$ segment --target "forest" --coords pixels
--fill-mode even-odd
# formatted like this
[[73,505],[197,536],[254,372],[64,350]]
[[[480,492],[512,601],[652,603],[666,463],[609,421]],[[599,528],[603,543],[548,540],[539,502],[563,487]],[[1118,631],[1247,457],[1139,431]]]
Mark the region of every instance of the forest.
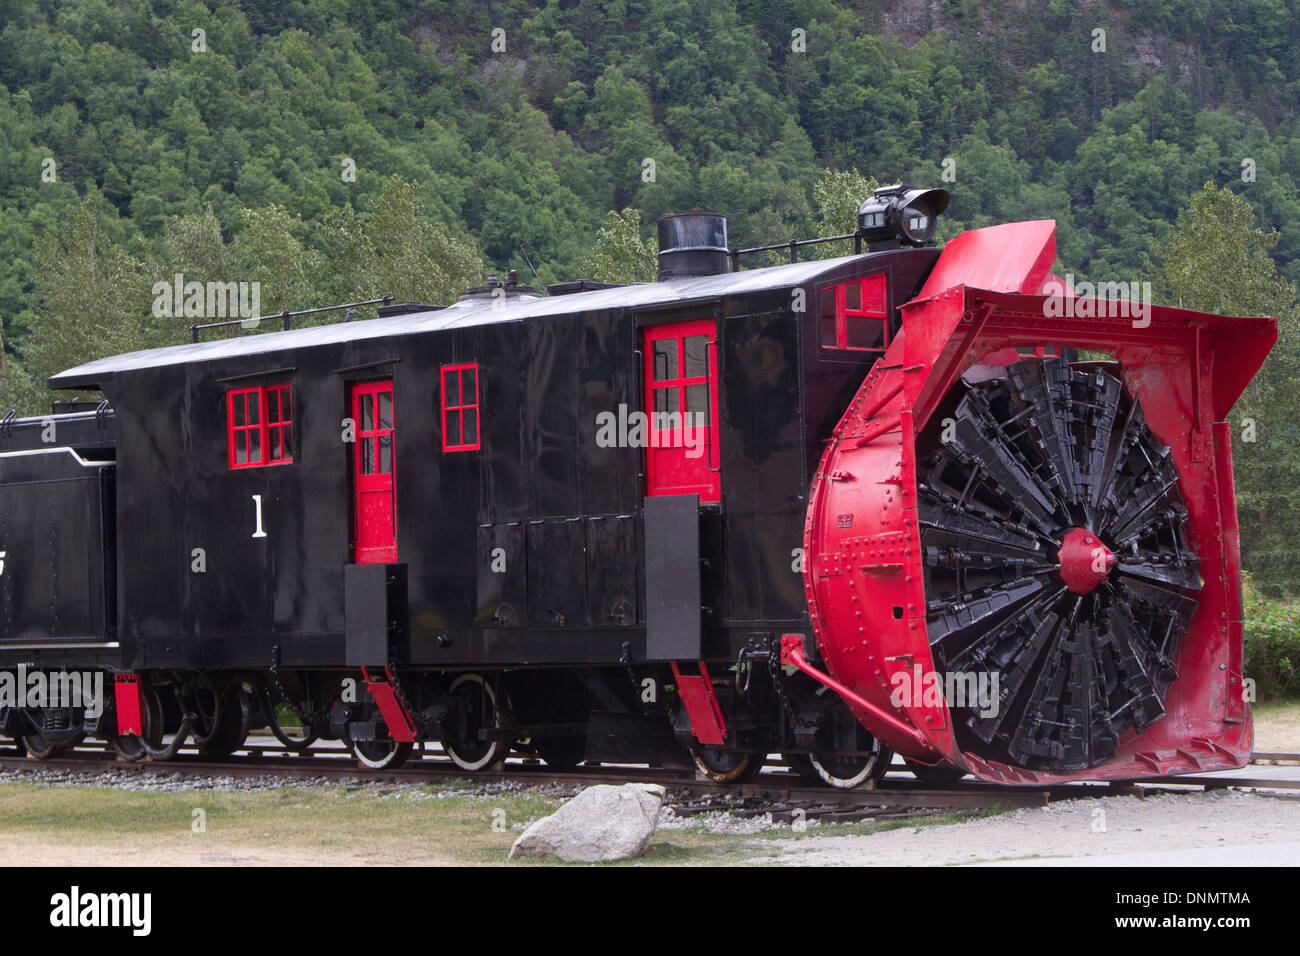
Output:
[[111,352],[188,341],[190,318],[155,316],[151,291],[159,281],[259,281],[263,314],[390,294],[401,300],[447,302],[488,272],[515,269],[534,285],[585,277],[630,280],[652,277],[654,219],[696,207],[727,214],[733,246],[784,241],[840,228],[872,184],[902,181],[950,190],[939,238],[995,222],[1048,217],[1058,221],[1058,270],[1095,282],[1152,280],[1159,300],[1212,311],[1277,315],[1284,334],[1264,373],[1234,411],[1241,515],[1252,586],[1275,598],[1300,591],[1300,491],[1296,284],[1300,277],[1300,1],[1258,0],[975,2],[971,0],[373,0],[202,2],[195,0],[0,0],[0,302],[4,350],[0,405],[31,413],[46,405],[41,380],[61,368]]

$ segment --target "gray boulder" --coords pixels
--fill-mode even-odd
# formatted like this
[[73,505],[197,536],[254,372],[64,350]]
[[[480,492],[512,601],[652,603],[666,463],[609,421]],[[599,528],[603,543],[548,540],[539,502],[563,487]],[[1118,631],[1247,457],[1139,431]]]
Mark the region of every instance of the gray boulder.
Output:
[[567,862],[593,862],[619,860],[639,857],[646,852],[655,829],[665,790],[663,786],[652,784],[626,784],[621,786],[599,785],[589,787],[563,805],[553,814],[531,824],[513,844],[509,857],[555,857]]

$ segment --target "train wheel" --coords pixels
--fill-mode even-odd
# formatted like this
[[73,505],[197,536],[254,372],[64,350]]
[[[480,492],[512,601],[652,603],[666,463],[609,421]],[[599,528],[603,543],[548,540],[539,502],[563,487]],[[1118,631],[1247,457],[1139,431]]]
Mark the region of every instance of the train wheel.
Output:
[[443,742],[447,754],[459,768],[470,771],[481,770],[505,759],[512,747],[509,738],[495,737],[485,740],[479,738],[479,731],[483,729],[500,730],[505,726],[505,706],[491,685],[480,674],[462,674],[451,683],[449,693],[462,699],[462,718],[459,722],[457,733],[448,735]]
[[347,739],[348,745],[360,766],[370,770],[394,770],[403,765],[413,751],[413,743],[388,740],[364,741],[354,741]]
[[766,761],[766,755],[731,751],[709,746],[694,746],[691,751],[696,767],[709,779],[719,783],[738,784],[752,780],[762,769]]
[[49,758],[61,750],[66,748],[62,745],[48,741],[40,732],[34,732],[20,738],[26,751],[26,755],[33,759],[43,760]]
[[956,783],[966,775],[966,771],[951,764],[943,763],[931,766],[913,760],[905,757],[904,762],[908,769],[920,780],[928,785],[936,787],[946,787]]
[[57,708],[33,709],[25,709],[27,720],[34,729],[20,738],[28,757],[43,760],[76,746],[84,739],[84,734],[73,728],[73,714],[66,710]]
[[811,766],[823,782],[837,789],[853,789],[878,780],[886,773],[892,760],[892,751],[876,738],[855,722],[856,730],[856,742],[854,752],[843,754],[815,752],[810,757]]
[[236,684],[227,688],[221,696],[218,708],[214,716],[215,725],[199,744],[199,751],[206,756],[219,759],[228,757],[243,746],[248,736],[251,707],[249,696],[243,688]]
[[550,769],[562,771],[574,770],[585,758],[586,750],[586,737],[581,735],[539,738],[534,742],[537,753]]
[[782,755],[787,761],[791,771],[797,774],[803,781],[811,783],[818,783],[821,779],[814,767],[809,756],[802,753],[787,753]]
[[[164,686],[163,691],[167,696],[165,704],[163,697],[153,685],[144,682],[140,688],[141,710],[144,735],[126,735],[109,738],[118,755],[132,762],[148,759],[163,761],[172,759],[190,736],[192,729],[192,718],[182,713],[171,686]],[[176,725],[170,740],[165,739],[169,721]]]
[[[140,690],[142,730],[143,735],[152,747],[157,748],[161,747],[163,720],[160,701],[150,685],[144,684]],[[121,759],[131,762],[138,762],[148,757],[148,752],[140,736],[134,734],[109,736],[109,743]]]
[[276,705],[267,689],[262,690],[262,705],[267,718],[268,725],[276,739],[288,750],[299,753],[306,752],[318,738],[316,734],[305,728],[302,737],[295,737],[287,733],[281,726],[276,717]]

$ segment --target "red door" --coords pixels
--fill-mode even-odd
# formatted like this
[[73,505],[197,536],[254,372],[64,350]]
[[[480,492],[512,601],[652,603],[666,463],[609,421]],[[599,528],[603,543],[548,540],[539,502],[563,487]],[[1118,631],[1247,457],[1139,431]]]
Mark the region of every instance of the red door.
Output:
[[720,464],[717,422],[718,415],[716,321],[708,319],[646,327],[643,331],[644,380],[645,386],[644,406],[647,414],[647,496],[698,494],[701,502],[720,501]]
[[356,533],[354,563],[374,563],[395,562],[397,558],[395,515],[395,428],[393,410],[393,385],[391,380],[353,385],[351,391],[351,409],[356,428],[354,467]]

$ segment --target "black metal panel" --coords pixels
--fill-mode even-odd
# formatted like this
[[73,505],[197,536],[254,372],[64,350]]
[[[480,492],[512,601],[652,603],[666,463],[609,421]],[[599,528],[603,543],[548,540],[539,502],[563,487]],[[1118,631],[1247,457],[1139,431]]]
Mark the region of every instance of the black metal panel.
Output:
[[345,665],[350,666],[386,665],[392,660],[403,662],[407,656],[403,638],[406,633],[406,566],[399,564],[349,564],[344,569],[345,594]]
[[638,572],[640,561],[639,521],[630,515],[592,518],[584,522],[586,529],[586,575],[589,619],[594,626],[635,626],[638,620]]
[[[868,367],[860,360],[828,360],[816,348],[815,303],[821,285],[889,267],[893,302],[905,299],[933,263],[933,249],[854,258],[836,265],[801,264],[776,282],[748,273],[507,305],[507,312],[463,309],[210,343],[163,357],[123,358],[82,377],[101,380],[116,410],[120,576],[118,607],[124,661],[142,666],[268,666],[274,646],[287,666],[337,665],[345,656],[344,568],[351,560],[350,447],[341,438],[348,382],[391,377],[395,386],[397,515],[399,558],[407,567],[413,638],[429,663],[618,662],[624,642],[635,659],[646,639],[618,613],[626,600],[645,621],[647,591],[643,558],[654,549],[641,530],[643,448],[601,448],[595,441],[597,414],[640,409],[637,323],[709,316],[717,318],[723,506],[696,517],[688,558],[674,558],[698,592],[688,599],[693,653],[699,653],[701,605],[708,649],[728,647],[729,621],[787,620],[807,615],[791,551],[798,547],[808,478],[827,434]],[[226,458],[226,389],[248,375],[293,385],[295,461],[285,466],[231,470]],[[478,362],[483,446],[479,451],[442,452],[439,368],[461,362]],[[507,574],[487,571],[481,526],[492,526],[493,544],[507,547]],[[67,425],[76,442],[101,443],[101,424],[84,416]],[[253,538],[254,494],[262,496],[265,538]],[[499,604],[516,602],[517,620],[508,628],[494,618]],[[806,283],[808,312],[794,308],[794,283]],[[36,441],[37,425],[19,427],[23,442]],[[194,570],[194,549],[203,548],[207,570]],[[496,533],[510,521],[535,530]],[[667,560],[681,537],[659,545]],[[541,641],[522,623],[549,631]]]
[[0,577],[4,614],[0,616],[0,642],[33,643],[110,640],[114,629],[112,580],[113,546],[113,464],[84,461],[66,448],[0,455]]
[[591,714],[587,737],[586,760],[615,763],[619,762],[640,761],[667,768],[686,768],[692,765],[689,756],[677,741],[670,722],[664,715],[656,715],[596,711]]
[[529,623],[533,628],[584,627],[587,623],[585,535],[584,520],[577,518],[531,522],[527,525]]
[[56,411],[49,415],[28,418],[0,419],[0,453],[21,450],[47,450],[53,447],[73,447],[85,458],[111,459],[116,436],[114,411],[105,403],[54,403]]
[[640,490],[636,486],[641,468],[638,456],[618,447],[602,447],[597,440],[598,422],[602,413],[617,416],[620,405],[630,408],[640,407],[635,388],[635,332],[630,323],[610,313],[584,317],[576,326],[578,399],[577,418],[579,503],[580,513],[591,515],[626,513],[636,509],[640,502]]
[[476,564],[478,571],[478,609],[475,623],[480,627],[522,627],[528,624],[528,568],[525,529],[521,522],[479,527]]
[[699,658],[701,649],[701,591],[698,495],[654,496],[645,500],[645,557],[647,634],[646,655],[648,660],[689,660]]

